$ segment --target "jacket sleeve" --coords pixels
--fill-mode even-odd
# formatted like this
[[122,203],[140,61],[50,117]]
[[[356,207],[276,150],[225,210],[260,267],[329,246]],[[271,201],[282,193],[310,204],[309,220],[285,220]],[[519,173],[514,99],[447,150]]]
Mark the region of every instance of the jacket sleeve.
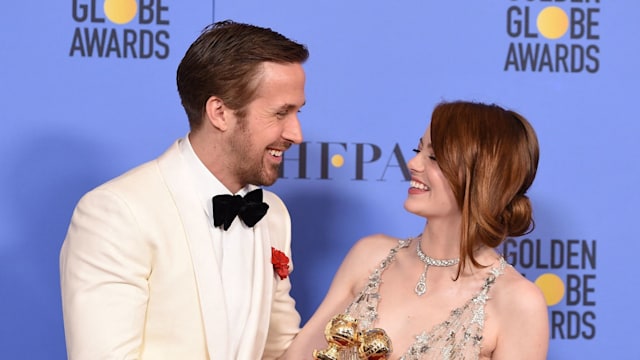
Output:
[[114,193],[104,189],[99,189],[86,194],[77,205],[60,253],[60,271],[63,314],[68,355],[68,359],[138,359],[140,355],[148,296],[147,280],[150,274],[152,256],[150,247],[145,244],[139,227],[133,214],[125,201]]
[[[290,278],[281,279],[274,274],[274,286],[275,290],[273,300],[266,344],[263,356],[263,359],[276,359],[280,357],[292,342],[294,337],[300,330],[301,317],[295,307],[295,300],[290,296],[291,285]],[[291,225],[290,216],[284,204],[278,197],[271,193],[268,193],[267,200],[270,206],[269,213],[269,223],[272,242],[272,246],[286,254],[291,260]],[[293,270],[293,265],[290,260],[290,271]]]

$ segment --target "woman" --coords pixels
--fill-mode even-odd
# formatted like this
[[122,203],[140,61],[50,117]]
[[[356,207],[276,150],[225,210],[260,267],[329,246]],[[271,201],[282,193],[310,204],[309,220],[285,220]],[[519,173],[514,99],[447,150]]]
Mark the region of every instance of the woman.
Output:
[[[285,355],[286,359],[366,359],[361,348],[366,330],[374,328],[383,329],[390,340],[388,359],[474,359],[545,360],[548,346],[548,315],[545,300],[540,290],[506,262],[494,249],[508,237],[524,235],[533,229],[531,203],[525,194],[535,178],[539,155],[538,142],[533,128],[521,115],[494,105],[459,101],[439,104],[434,110],[430,124],[415,150],[416,154],[408,163],[412,176],[404,209],[426,219],[425,226],[419,234],[408,239],[399,239],[385,235],[372,235],[357,242],[344,259],[323,302],[296,338]],[[329,345],[324,333],[326,324],[336,321],[336,313],[356,321],[360,336],[352,342]],[[330,347],[340,350],[339,357],[327,353]]]

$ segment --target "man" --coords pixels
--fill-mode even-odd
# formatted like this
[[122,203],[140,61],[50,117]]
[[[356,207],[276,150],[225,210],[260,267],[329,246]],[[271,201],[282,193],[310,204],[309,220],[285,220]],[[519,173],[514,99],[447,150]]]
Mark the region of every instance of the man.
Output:
[[[290,218],[286,207],[275,194],[257,188],[276,182],[284,151],[303,140],[297,113],[305,102],[304,90],[305,74],[302,65],[308,58],[307,48],[269,29],[227,21],[206,28],[185,54],[177,70],[178,90],[190,124],[190,133],[175,143],[160,157],[96,188],[82,198],[75,209],[60,255],[62,300],[68,355],[70,359],[273,359],[281,355],[299,329],[300,319],[289,294]],[[244,213],[248,208],[257,208],[265,216]],[[222,220],[216,217],[227,212],[231,217]],[[213,203],[213,197],[227,204]]]

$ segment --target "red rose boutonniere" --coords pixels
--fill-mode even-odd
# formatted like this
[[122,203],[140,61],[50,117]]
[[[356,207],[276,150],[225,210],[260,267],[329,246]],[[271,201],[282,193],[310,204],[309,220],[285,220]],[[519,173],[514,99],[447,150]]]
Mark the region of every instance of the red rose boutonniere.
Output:
[[272,257],[271,261],[273,265],[275,273],[277,273],[281,280],[286,278],[289,274],[289,258],[282,252],[272,247]]

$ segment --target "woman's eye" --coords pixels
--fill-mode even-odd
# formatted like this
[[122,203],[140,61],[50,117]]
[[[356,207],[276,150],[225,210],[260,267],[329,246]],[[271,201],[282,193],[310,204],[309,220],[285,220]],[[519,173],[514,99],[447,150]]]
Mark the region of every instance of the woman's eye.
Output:
[[[427,156],[430,160],[437,161],[435,155],[431,154]],[[411,150],[416,153],[416,154],[421,153],[421,149],[417,148],[415,148]]]

